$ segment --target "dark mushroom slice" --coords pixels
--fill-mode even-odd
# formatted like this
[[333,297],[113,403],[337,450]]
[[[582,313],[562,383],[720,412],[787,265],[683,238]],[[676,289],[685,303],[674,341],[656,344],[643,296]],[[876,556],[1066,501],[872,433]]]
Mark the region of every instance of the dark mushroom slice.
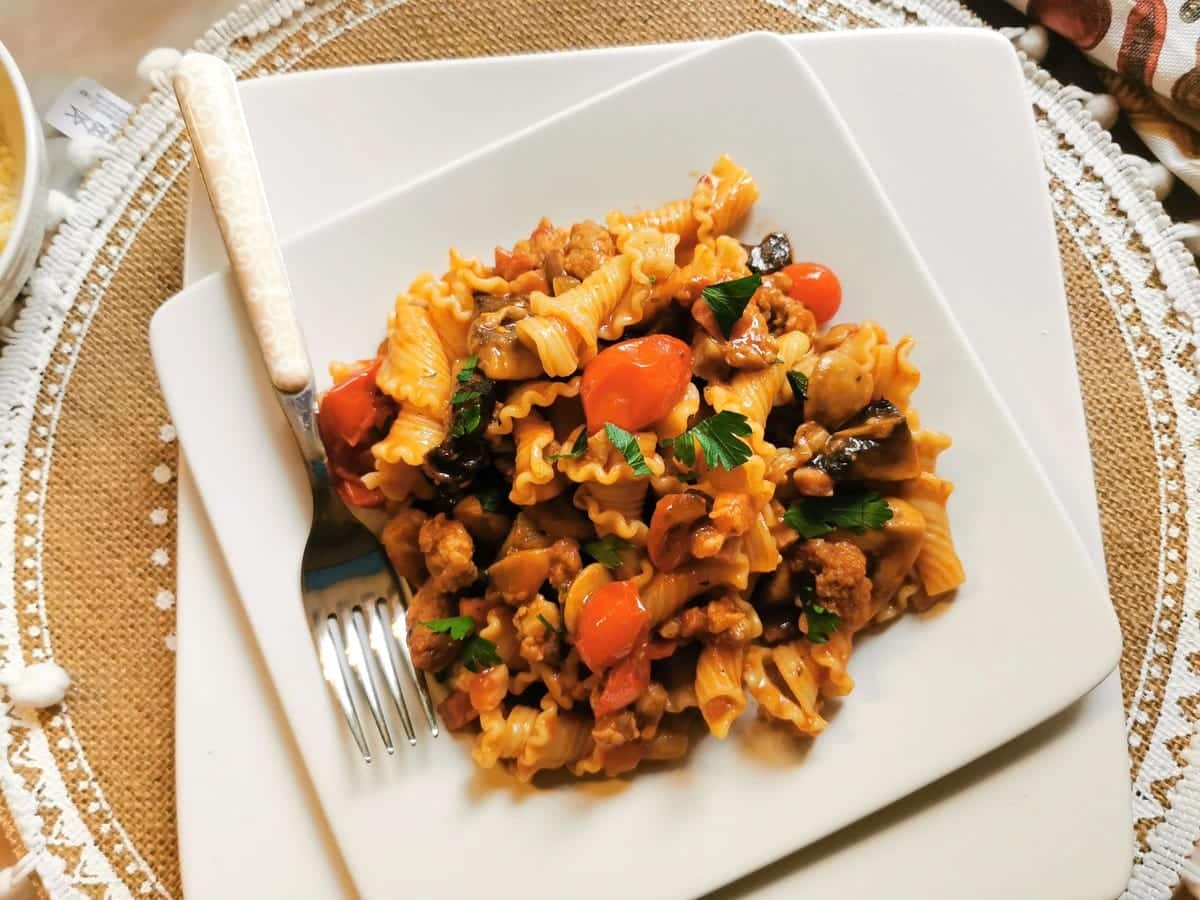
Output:
[[468,398],[452,405],[454,421],[458,421],[470,411],[475,425],[468,433],[448,436],[441,444],[426,453],[422,470],[435,489],[443,504],[454,505],[468,493],[476,479],[491,463],[491,456],[484,438],[484,430],[493,412],[496,402],[496,384],[476,369],[467,380],[455,383],[456,395]]
[[509,297],[506,304],[496,309],[480,312],[470,325],[467,338],[468,351],[479,358],[479,369],[490,378],[498,380],[521,380],[540,377],[543,371],[537,356],[520,342],[516,329],[516,323],[529,315],[526,298]]
[[917,477],[920,473],[920,464],[906,416],[889,400],[881,399],[869,404],[844,427],[833,433],[820,454],[813,459],[812,464],[835,480],[863,480],[898,481]]
[[751,246],[746,245],[748,252],[747,266],[753,274],[765,275],[778,271],[793,262],[792,249],[789,238],[783,232],[772,232],[764,237],[758,245]]

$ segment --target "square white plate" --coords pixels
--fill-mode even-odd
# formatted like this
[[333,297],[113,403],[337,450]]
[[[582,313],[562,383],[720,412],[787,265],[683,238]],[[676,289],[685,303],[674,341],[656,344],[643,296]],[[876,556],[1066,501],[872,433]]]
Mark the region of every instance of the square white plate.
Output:
[[[1089,453],[1043,167],[1020,65],[1008,41],[986,29],[904,28],[788,35],[785,39],[810,65],[831,95],[1024,434],[1055,433],[1055,441],[1030,444],[1101,573],[1104,565]],[[1119,680],[1115,670],[1093,691],[1039,727],[920,791],[717,892],[720,898],[837,897],[842,900],[876,900],[884,872],[889,897],[929,900],[1062,900],[1111,900],[1124,888],[1133,856],[1128,763]],[[182,456],[179,467],[176,725],[177,810],[185,895],[196,898],[225,897],[232,882],[248,897],[321,900],[350,893],[348,883]],[[698,44],[688,43],[330,69],[248,80],[239,84],[277,226],[286,237],[615,83],[691,52]],[[193,181],[186,241],[185,283],[192,283],[227,264],[202,187]],[[389,146],[388,155],[360,165],[359,147]],[[523,95],[520,122],[499,100]],[[1014,344],[1022,345],[1022,366],[1007,365]]]
[[[342,849],[364,893],[490,883],[516,846],[538,841],[541,877],[576,871],[609,841],[626,848],[621,871],[589,871],[583,894],[600,896],[620,888],[635,871],[640,886],[653,896],[687,895],[719,883],[896,797],[985,751],[1061,707],[1100,679],[1117,657],[1116,622],[1072,532],[819,89],[782,44],[759,35],[722,47],[712,59],[687,61],[349,216],[289,245],[288,259],[315,359],[354,355],[377,334],[391,295],[417,270],[437,267],[449,242],[478,253],[523,231],[543,212],[564,221],[615,206],[648,205],[686,190],[686,170],[703,168],[725,149],[754,170],[765,192],[760,221],[784,225],[809,255],[832,262],[848,288],[847,317],[871,316],[919,336],[926,379],[918,398],[927,422],[953,432],[958,443],[945,471],[960,483],[953,510],[972,581],[950,612],[927,623],[904,622],[865,644],[854,659],[859,688],[801,766],[764,767],[731,743],[706,742],[680,769],[635,779],[620,795],[597,801],[578,789],[547,790],[521,799],[504,791],[479,791],[465,754],[445,745],[397,759],[392,771],[356,769],[328,702],[312,702],[321,685],[292,586],[307,521],[305,491],[269,394],[245,388],[261,381],[226,278],[207,279],[164,308],[155,321],[152,337],[164,387],[219,538]],[[653,136],[663,107],[700,121],[709,103],[722,110],[720,134],[702,128],[687,141],[602,142],[618,128]],[[542,184],[534,145],[572,156],[600,144],[610,176]],[[789,122],[768,121],[735,101],[762,78],[799,79]],[[1072,633],[1072,654],[1062,659],[1034,658],[1023,619],[1033,615],[1052,633]],[[424,863],[393,870],[374,864],[397,841]],[[756,809],[730,834],[719,824],[748,803]],[[488,195],[488,214],[443,200]],[[355,827],[356,820],[388,824],[385,842]],[[677,852],[693,860],[683,869],[653,865]],[[472,845],[473,871],[459,871],[456,851]],[[406,825],[397,809],[437,810]],[[243,515],[247,503],[262,515]]]

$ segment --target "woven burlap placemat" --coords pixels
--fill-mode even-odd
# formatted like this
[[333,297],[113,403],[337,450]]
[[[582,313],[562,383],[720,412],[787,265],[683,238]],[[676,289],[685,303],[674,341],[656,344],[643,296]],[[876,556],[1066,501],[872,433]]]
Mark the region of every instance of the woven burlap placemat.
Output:
[[[4,712],[0,823],[15,845],[37,851],[38,884],[53,897],[181,894],[173,803],[174,527],[176,447],[151,367],[146,330],[155,307],[180,288],[189,149],[170,93],[157,89],[138,112],[114,154],[89,177],[77,208],[42,261],[12,342],[0,362],[0,635],[2,662],[55,659],[75,676],[68,702],[43,714]],[[1093,451],[1111,589],[1126,637],[1121,672],[1127,716],[1138,842],[1129,897],[1168,897],[1200,828],[1199,774],[1189,763],[1189,739],[1200,710],[1197,553],[1200,401],[1196,379],[1198,275],[1160,208],[1109,139],[1047,74],[1027,63],[1026,75],[1050,182]],[[344,65],[722,36],[753,29],[787,31],[922,24],[981,24],[953,2],[891,4],[854,0],[767,3],[759,0],[622,0],[498,0],[304,3],[275,1],[239,11],[209,31],[195,46],[225,56],[243,76]]]

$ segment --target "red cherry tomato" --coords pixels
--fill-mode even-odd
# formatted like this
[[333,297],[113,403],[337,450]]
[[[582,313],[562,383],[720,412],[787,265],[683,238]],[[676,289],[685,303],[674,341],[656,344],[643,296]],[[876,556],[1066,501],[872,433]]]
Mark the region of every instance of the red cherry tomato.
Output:
[[629,431],[641,430],[665,416],[683,396],[691,377],[691,349],[684,341],[667,335],[655,334],[618,343],[599,353],[585,368],[581,384],[581,395],[590,435],[610,423]]
[[628,656],[620,661],[611,669],[600,693],[592,699],[593,714],[598,717],[618,710],[637,700],[649,685],[651,669],[650,662],[642,646]]
[[593,712],[597,717],[618,710],[637,700],[649,686],[651,670],[650,661],[668,657],[676,651],[676,642],[664,642],[648,643],[643,639],[629,655],[615,664],[609,672],[602,689],[592,700]]
[[842,293],[840,282],[832,270],[818,263],[804,262],[788,265],[781,271],[790,278],[791,284],[789,295],[800,302],[811,311],[819,324],[823,324],[833,318],[840,306]]
[[628,656],[640,643],[644,643],[650,627],[650,616],[640,599],[638,589],[632,582],[622,581],[607,584],[594,591],[584,602],[580,613],[576,643],[583,661],[594,672],[602,671]]
[[374,381],[382,360],[376,359],[330,389],[321,400],[318,425],[336,488],[343,501],[353,506],[379,506],[386,500],[380,491],[366,488],[361,481],[361,475],[374,469],[374,461],[369,448],[373,438],[395,414],[395,403],[378,389]]
[[351,375],[332,387],[323,397],[320,406],[319,423],[322,434],[327,443],[332,439],[339,440],[351,446],[356,446],[364,440],[373,428],[377,427],[391,413],[391,401],[376,387],[376,376],[383,360],[377,358],[367,367]]

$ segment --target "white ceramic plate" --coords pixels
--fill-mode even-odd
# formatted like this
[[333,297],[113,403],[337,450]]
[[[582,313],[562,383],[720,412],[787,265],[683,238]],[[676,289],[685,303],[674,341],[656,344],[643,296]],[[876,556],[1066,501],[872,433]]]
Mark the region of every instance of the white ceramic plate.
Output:
[[[633,870],[648,894],[694,894],[810,839],[970,759],[1060,707],[1098,680],[1116,658],[1116,625],[1079,545],[819,90],[774,40],[757,36],[722,48],[719,63],[690,61],[639,83],[635,105],[624,91],[314,233],[289,248],[289,263],[316,359],[353,355],[377,330],[386,298],[416,270],[436,266],[448,242],[481,252],[545,212],[561,219],[667,198],[687,186],[677,171],[701,167],[726,148],[752,167],[764,188],[764,215],[844,274],[850,316],[872,315],[918,334],[924,342],[922,405],[927,420],[956,433],[958,461],[946,471],[961,483],[953,509],[975,527],[958,535],[973,580],[951,612],[928,623],[905,622],[864,646],[854,660],[859,689],[801,766],[766,767],[729,744],[706,743],[682,769],[636,779],[621,795],[594,801],[576,789],[540,792],[520,802],[506,791],[469,792],[470,762],[453,747],[409,755],[385,775],[356,769],[329,705],[312,702],[320,677],[307,653],[298,603],[289,593],[307,520],[299,465],[294,466],[268,394],[244,390],[258,376],[225,279],[207,280],[164,309],[154,324],[154,344],[165,389],[217,531],[333,826],[362,891],[373,896],[395,887],[491,885],[516,844],[539,843],[539,870],[546,880],[573,871],[610,841],[625,847],[622,871],[588,871],[585,896],[619,890]],[[554,185],[542,195],[518,187],[538,183],[533,147],[579,152],[598,141],[607,123],[649,132],[654,103],[670,99],[676,114],[701,117],[708,101],[723,109],[724,141],[702,131],[684,147],[609,145],[604,157],[619,179]],[[763,78],[800,78],[794,94],[798,116],[767,128],[735,98]],[[1070,657],[1029,662],[1021,613],[1074,636]],[[439,197],[479,195],[484,184],[493,189],[486,223],[450,213]],[[399,871],[372,862],[397,840],[424,864]],[[750,803],[757,812],[740,818],[735,835],[714,824]],[[355,824],[390,822],[386,846]],[[653,861],[686,850],[692,864],[664,869]],[[331,297],[365,299],[337,305],[338,321],[320,319]],[[472,845],[473,871],[459,871],[453,853]],[[398,809],[438,810],[417,824],[395,814]],[[249,496],[263,515],[256,521],[239,513]],[[215,394],[227,399],[220,418],[205,403]],[[496,833],[506,834],[491,865],[486,858]],[[1019,588],[1006,558],[1026,566]],[[241,439],[234,449],[227,440],[231,421]],[[881,766],[876,747],[889,746],[888,763]],[[796,797],[804,797],[805,816],[794,815]],[[1027,517],[1029,528],[1000,527]],[[268,546],[253,538],[265,531],[273,536]]]
[[[809,62],[839,109],[1024,433],[1055,433],[1055,441],[1030,444],[1102,573],[1103,557],[1090,462],[1044,174],[1020,67],[1008,41],[985,29],[905,29],[792,34],[786,40]],[[1119,680],[1115,671],[1095,690],[1038,728],[903,800],[718,891],[720,898],[836,897],[840,900],[876,900],[883,885],[891,898],[1002,900],[1112,900],[1125,885],[1132,856],[1128,763]],[[207,522],[186,465],[181,465],[178,516],[177,812],[185,894],[192,898],[226,897],[231,883],[246,897],[324,900],[350,891]],[[696,44],[673,44],[521,56],[353,67],[249,80],[240,86],[278,228],[288,236],[594,92],[691,51]],[[201,187],[189,207],[185,282],[192,283],[226,264]],[[390,152],[362,166],[359,148],[388,145]],[[516,95],[524,97],[519,123],[499,100]],[[1008,365],[1014,343],[1023,346],[1021,366]]]

